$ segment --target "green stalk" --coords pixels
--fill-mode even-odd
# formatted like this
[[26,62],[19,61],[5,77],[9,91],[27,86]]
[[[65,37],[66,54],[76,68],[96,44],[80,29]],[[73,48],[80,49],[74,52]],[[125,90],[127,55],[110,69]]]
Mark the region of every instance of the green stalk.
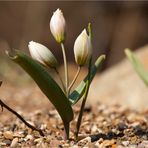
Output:
[[88,80],[87,80],[84,94],[81,106],[80,111],[77,122],[76,126],[76,130],[75,135],[76,141],[78,138],[78,134],[79,132],[82,119],[84,109],[88,94],[90,85],[90,79],[91,65],[91,58],[89,64],[89,69]]
[[69,132],[70,122],[65,122],[64,125],[64,140],[68,140],[69,138]]
[[73,80],[69,86],[68,89],[68,96],[70,92],[70,91],[77,79],[81,69],[81,66],[78,66],[78,69],[76,74]]
[[79,132],[82,119],[84,109],[87,97],[88,91],[89,90],[88,87],[89,89],[88,83],[89,82],[87,82],[85,91],[83,100],[81,106],[80,112],[78,118],[76,126],[76,130],[75,135],[76,141],[78,138],[78,134]]
[[69,82],[68,75],[68,69],[66,55],[64,45],[65,44],[61,43],[62,52],[63,54],[64,64],[65,78],[65,82],[66,94],[68,98],[68,86]]
[[[89,62],[88,73],[88,81],[87,79],[85,88],[82,102],[79,115],[78,118],[78,120],[76,126],[76,130],[75,135],[76,141],[78,139],[78,135],[80,128],[81,123],[84,109],[87,98],[90,85],[91,81],[91,67],[92,57],[91,57]],[[92,41],[92,30],[91,23],[89,23],[88,26],[87,30],[88,29],[89,36],[91,41]]]
[[[62,42],[61,45],[63,55],[64,65],[65,79],[65,93],[68,98],[68,87],[69,83],[68,74],[68,69],[66,55],[64,45]],[[71,122],[64,122],[64,140],[68,140],[69,138],[69,123]]]

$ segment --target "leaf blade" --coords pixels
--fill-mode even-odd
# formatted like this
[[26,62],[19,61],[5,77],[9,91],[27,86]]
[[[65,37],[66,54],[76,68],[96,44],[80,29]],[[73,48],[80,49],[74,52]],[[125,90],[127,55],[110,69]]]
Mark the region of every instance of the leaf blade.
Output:
[[140,77],[147,86],[148,86],[148,73],[144,68],[142,64],[138,58],[133,54],[135,53],[132,53],[129,49],[125,49],[125,53],[129,60],[133,66],[135,70]]
[[31,58],[22,52],[17,50],[16,50],[14,54],[12,56],[11,53],[8,54],[11,59],[22,67],[34,80],[42,91],[47,97],[55,107],[57,110],[63,121],[64,122],[70,122],[73,118],[73,112],[70,103],[68,99],[65,95],[61,89],[57,84],[51,77],[48,73],[43,66],[42,66],[36,61]]

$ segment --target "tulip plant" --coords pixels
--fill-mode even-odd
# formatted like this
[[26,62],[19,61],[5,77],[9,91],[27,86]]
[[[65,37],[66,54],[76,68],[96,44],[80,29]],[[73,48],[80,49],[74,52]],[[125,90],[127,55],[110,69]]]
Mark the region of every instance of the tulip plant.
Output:
[[[56,41],[60,45],[63,54],[64,66],[65,76],[64,80],[60,75],[57,68],[58,64],[57,60],[50,50],[42,44],[31,41],[28,46],[30,51],[31,57],[19,50],[16,50],[12,52],[8,52],[8,56],[15,62],[21,66],[34,80],[42,91],[47,97],[54,106],[59,114],[63,122],[64,126],[65,139],[69,139],[69,135],[70,123],[73,119],[74,115],[72,107],[74,105],[82,98],[82,103],[80,109],[80,111],[77,122],[75,136],[78,137],[78,135],[81,123],[82,116],[90,85],[98,69],[101,65],[105,59],[105,55],[99,56],[94,64],[92,64],[92,31],[90,22],[88,28],[83,30],[81,34],[77,38],[74,44],[74,53],[76,64],[78,65],[78,69],[76,74],[73,80],[69,84],[68,70],[68,66],[66,57],[65,46],[64,47],[66,31],[65,30],[66,26],[66,22],[62,12],[59,8],[54,12],[50,22],[50,29],[52,34]],[[80,83],[76,88],[72,88],[77,79],[81,69],[84,65],[88,67],[88,72],[84,79]],[[51,76],[48,70],[48,68],[54,69],[60,79],[61,85],[58,84]]]

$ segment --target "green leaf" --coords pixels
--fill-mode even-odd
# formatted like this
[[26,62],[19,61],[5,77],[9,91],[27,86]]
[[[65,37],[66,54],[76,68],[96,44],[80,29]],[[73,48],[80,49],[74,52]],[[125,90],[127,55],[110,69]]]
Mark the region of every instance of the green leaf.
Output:
[[[89,72],[86,77],[85,77],[83,81],[81,81],[81,82],[75,90],[69,95],[69,99],[72,105],[76,104],[81,98],[83,95],[85,91],[86,84],[87,80],[88,82]],[[96,61],[94,65],[92,66],[90,74],[90,83],[91,83],[96,73],[98,68],[100,68],[102,64],[105,59],[105,55],[101,55]]]
[[148,73],[144,68],[142,64],[136,56],[128,49],[126,49],[125,52],[128,58],[132,64],[135,70],[143,81],[144,81],[144,82],[148,87]]
[[73,111],[71,107],[70,103],[68,99],[63,92],[56,82],[54,81],[45,68],[36,61],[31,58],[22,52],[17,50],[13,53],[8,53],[9,57],[15,62],[21,66],[34,80],[42,91],[48,98],[55,107],[61,117],[63,121],[63,122],[67,122],[69,123],[73,118]]

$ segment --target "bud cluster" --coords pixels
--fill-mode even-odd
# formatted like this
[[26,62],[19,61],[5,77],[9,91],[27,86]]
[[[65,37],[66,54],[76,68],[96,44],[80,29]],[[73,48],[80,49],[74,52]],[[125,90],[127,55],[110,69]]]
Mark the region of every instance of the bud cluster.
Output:
[[[80,66],[83,66],[88,63],[92,54],[92,48],[90,36],[87,33],[85,28],[80,35],[79,35],[75,41],[74,46],[74,54],[76,63]],[[57,60],[49,49],[43,45],[42,44],[31,41],[28,46],[30,51],[31,56],[42,64],[49,67],[54,68],[57,66]],[[51,32],[55,39],[58,43],[62,43],[65,41],[65,37],[66,31],[65,33],[66,22],[62,12],[60,9],[57,9],[53,14],[50,21],[50,28]]]

